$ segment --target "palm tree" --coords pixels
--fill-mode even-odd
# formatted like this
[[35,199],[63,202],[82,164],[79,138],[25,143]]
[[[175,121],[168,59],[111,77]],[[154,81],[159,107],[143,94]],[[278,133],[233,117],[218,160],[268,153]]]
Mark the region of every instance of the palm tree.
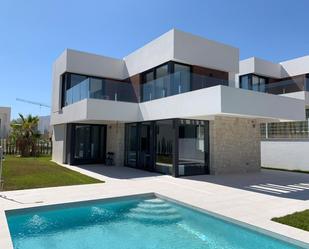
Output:
[[36,154],[36,144],[40,136],[39,132],[37,130],[39,119],[37,116],[27,115],[29,116],[25,117],[21,114],[19,114],[20,119],[19,117],[17,120],[13,120],[11,124],[12,130],[11,134],[11,138],[16,144],[22,156],[26,157],[27,156],[35,156]]

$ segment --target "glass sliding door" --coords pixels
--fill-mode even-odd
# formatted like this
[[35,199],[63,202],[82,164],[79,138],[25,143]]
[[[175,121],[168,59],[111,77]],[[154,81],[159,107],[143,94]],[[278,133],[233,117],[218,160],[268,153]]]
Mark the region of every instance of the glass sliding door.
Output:
[[174,138],[173,120],[161,120],[155,122],[156,132],[156,154],[155,171],[165,174],[167,174],[171,175],[173,172],[173,147],[175,136]]
[[137,128],[137,123],[133,123],[131,124],[126,124],[125,131],[126,138],[125,141],[125,153],[126,157],[125,162],[126,165],[132,167],[137,167],[137,145],[138,141]]
[[153,148],[152,144],[153,142],[153,134],[152,123],[150,122],[143,122],[139,124],[139,148],[138,152],[139,158],[139,168],[147,170],[152,170],[153,168],[152,152]]
[[77,124],[73,124],[72,127],[71,143],[71,147],[72,153],[71,151],[72,158],[70,160],[72,164],[101,163],[105,163],[106,141],[106,125],[99,125]]
[[209,132],[208,121],[173,119],[163,120],[135,123],[126,124],[125,133],[126,131],[125,148],[125,164],[131,167],[177,176],[190,175],[205,174],[209,173],[209,165],[208,161],[209,155]]
[[178,175],[192,175],[203,174],[207,173],[208,169],[208,160],[207,162],[208,154],[208,127],[205,123],[205,121],[191,120],[180,120],[179,124],[178,153]]

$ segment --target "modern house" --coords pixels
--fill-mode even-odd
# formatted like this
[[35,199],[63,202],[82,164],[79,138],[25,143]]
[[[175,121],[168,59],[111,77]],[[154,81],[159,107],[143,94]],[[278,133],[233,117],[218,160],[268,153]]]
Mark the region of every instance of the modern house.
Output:
[[258,171],[260,167],[260,123],[267,122],[305,120],[305,100],[252,90],[248,87],[239,88],[237,77],[239,73],[239,52],[237,48],[173,29],[130,54],[122,59],[118,59],[66,49],[55,62],[53,68],[53,89],[51,123],[53,127],[53,160],[60,163],[75,164],[105,163],[107,151],[114,153],[114,160],[116,165],[132,167],[177,176],[203,174],[217,174]]
[[261,165],[265,167],[278,168],[292,170],[300,170],[309,171],[309,90],[309,56],[302,57],[282,62],[277,64],[265,60],[254,58],[255,57],[240,61],[240,72],[236,77],[237,85],[241,88],[300,99],[305,102],[306,114],[306,121],[271,123],[267,123],[262,126],[261,157]]
[[8,134],[9,134],[10,126],[11,112],[11,108],[9,107],[0,107],[0,139],[3,138],[7,138]]

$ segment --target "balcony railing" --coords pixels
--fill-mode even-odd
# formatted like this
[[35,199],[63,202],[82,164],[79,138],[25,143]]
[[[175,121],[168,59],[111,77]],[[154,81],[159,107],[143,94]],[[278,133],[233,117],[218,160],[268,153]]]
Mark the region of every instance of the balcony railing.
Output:
[[214,86],[219,85],[229,85],[228,80],[220,79],[215,78],[183,71],[184,72],[178,72],[171,74],[165,76],[143,84],[141,84],[141,101],[143,102],[166,97],[187,92],[200,89]]
[[252,85],[252,89],[250,90],[256,91],[263,92],[271,94],[277,94],[275,95],[282,94],[291,93],[301,91],[309,91],[309,79],[304,76],[300,76],[292,79],[285,80],[272,83],[264,84],[260,84]]
[[[114,80],[93,77],[89,77],[65,91],[65,106],[72,104],[81,100],[91,98],[109,100],[114,101],[135,102],[141,101],[142,102],[161,98],[209,87],[219,85],[227,85],[229,84],[228,80],[219,79],[202,75],[194,74],[187,72],[177,72],[140,85],[140,93],[136,93],[133,86],[130,82],[126,82]],[[141,96],[140,101],[138,98],[139,94]]]
[[125,82],[114,80],[95,78],[90,77],[71,88],[66,91],[65,101],[65,105],[68,105],[84,99],[90,98],[116,101],[133,102],[137,102],[136,94],[135,93],[133,87],[129,82]]
[[285,122],[269,123],[265,124],[261,124],[261,138],[264,139],[309,139],[309,123],[308,119],[307,121]]
[[304,91],[309,90],[309,80],[304,77],[297,77],[297,78],[286,80],[281,81],[265,85],[265,92],[273,94],[282,94],[295,92],[300,91]]

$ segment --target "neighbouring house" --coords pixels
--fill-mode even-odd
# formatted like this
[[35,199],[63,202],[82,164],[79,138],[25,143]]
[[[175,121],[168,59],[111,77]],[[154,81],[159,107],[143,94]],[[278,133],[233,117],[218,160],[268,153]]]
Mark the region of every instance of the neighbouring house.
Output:
[[0,107],[0,139],[3,138],[7,138],[9,134],[10,128],[11,110],[11,108],[9,107]]
[[49,115],[47,116],[39,116],[38,129],[39,132],[44,136],[49,137],[52,133],[52,128],[50,124],[50,117]]
[[255,57],[240,61],[240,72],[236,77],[237,85],[241,88],[261,92],[294,98],[303,100],[305,102],[306,114],[306,120],[302,120],[294,122],[275,122],[262,125],[261,158],[261,164],[263,167],[287,169],[288,170],[298,170],[309,171],[309,90],[309,56],[302,57],[278,63],[274,63],[264,60]]
[[78,164],[105,163],[107,152],[113,152],[115,165],[132,167],[176,176],[204,174],[218,174],[259,171],[261,164],[260,141],[260,123],[267,122],[305,120],[305,100],[238,88],[235,78],[239,73],[239,49],[231,46],[173,29],[121,59],[117,59],[68,49],[63,52],[55,62],[53,68],[53,89],[51,123],[53,130],[53,160],[59,163]]

